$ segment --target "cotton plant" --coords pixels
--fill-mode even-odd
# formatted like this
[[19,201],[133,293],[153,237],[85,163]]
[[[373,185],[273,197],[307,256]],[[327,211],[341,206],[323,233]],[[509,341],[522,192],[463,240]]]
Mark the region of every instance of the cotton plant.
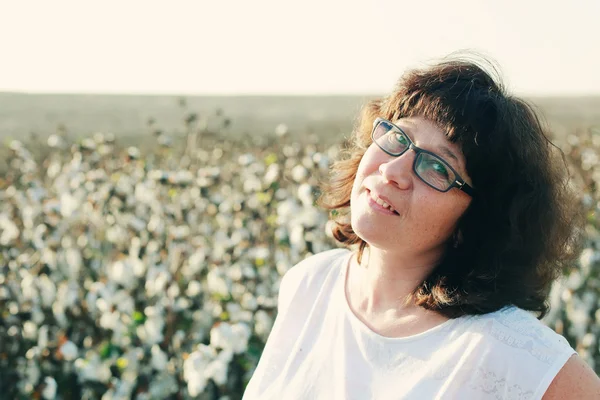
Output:
[[[110,134],[100,132],[75,144],[58,135],[48,142],[50,152],[44,165],[20,142],[12,151],[14,181],[0,188],[0,302],[6,309],[7,328],[0,327],[0,339],[11,352],[8,362],[17,365],[12,393],[17,397],[60,398],[66,377],[73,373],[84,397],[111,399],[135,397],[139,399],[168,398],[174,394],[183,398],[238,398],[253,370],[275,320],[280,280],[300,259],[335,246],[326,212],[316,206],[318,184],[340,152],[339,146],[299,145],[287,134],[259,145],[243,145],[207,138],[204,146],[181,157],[173,143],[145,152],[139,147],[121,148]],[[600,224],[592,214],[585,235],[588,242],[576,268],[553,287],[550,297],[553,307],[546,323],[563,331],[587,361],[598,359],[600,330],[597,293],[589,290],[598,279],[596,266],[600,260]],[[580,167],[586,190],[581,202],[592,212],[598,212],[599,197],[590,182],[600,182],[600,168],[595,161],[600,144],[578,138],[571,155],[573,168]],[[0,358],[0,373],[9,365]]]

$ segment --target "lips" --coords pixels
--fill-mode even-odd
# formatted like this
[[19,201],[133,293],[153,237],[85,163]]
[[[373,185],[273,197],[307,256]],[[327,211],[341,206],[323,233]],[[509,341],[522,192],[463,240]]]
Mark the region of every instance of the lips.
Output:
[[367,195],[375,202],[384,208],[385,208],[392,212],[396,215],[400,215],[399,214],[390,203],[388,199],[385,197],[379,194],[377,194],[367,189]]

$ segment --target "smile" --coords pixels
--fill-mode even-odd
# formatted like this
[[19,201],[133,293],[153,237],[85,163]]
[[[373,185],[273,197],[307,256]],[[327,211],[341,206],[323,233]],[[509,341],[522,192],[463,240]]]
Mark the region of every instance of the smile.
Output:
[[386,211],[390,214],[395,215],[399,215],[399,213],[389,204],[380,198],[378,197],[369,190],[367,190],[368,199],[370,200],[369,203],[372,207],[382,211]]

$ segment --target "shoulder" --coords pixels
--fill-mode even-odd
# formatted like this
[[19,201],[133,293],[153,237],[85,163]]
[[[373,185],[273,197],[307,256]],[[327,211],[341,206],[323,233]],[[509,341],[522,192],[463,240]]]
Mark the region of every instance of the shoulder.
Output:
[[343,262],[350,255],[350,251],[346,249],[332,249],[308,257],[297,264],[285,273],[280,283],[279,292],[279,308],[285,307],[297,294],[309,294],[314,291],[319,289],[329,274],[339,272]]
[[532,398],[541,398],[562,369],[567,365],[576,353],[566,339],[539,320],[532,314],[516,307],[507,307],[499,311],[479,316],[473,316],[467,320],[471,321],[469,331],[481,335],[481,345],[485,350],[485,364],[487,368],[501,374],[506,378],[506,382],[519,388],[524,392],[532,392]]
[[529,312],[514,306],[510,306],[495,312],[483,315],[480,322],[486,327],[490,337],[510,347],[526,350],[532,355],[545,362],[550,362],[552,357],[560,353],[568,353],[569,357],[574,352],[567,340],[561,335],[557,333]]
[[543,396],[543,400],[566,399],[566,398],[579,399],[600,399],[600,379],[595,373],[590,366],[586,364],[584,360],[576,354],[568,360],[555,377]]
[[331,268],[331,266],[343,260],[351,252],[346,249],[333,249],[324,251],[308,257],[301,261],[284,274],[283,279],[287,281],[300,278],[311,279],[323,272],[328,272]]

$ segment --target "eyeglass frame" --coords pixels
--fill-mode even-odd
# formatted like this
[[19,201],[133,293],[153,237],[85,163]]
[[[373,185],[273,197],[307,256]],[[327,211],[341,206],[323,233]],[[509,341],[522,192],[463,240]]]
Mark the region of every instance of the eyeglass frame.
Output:
[[[387,154],[393,157],[399,157],[411,149],[415,152],[416,155],[413,164],[413,171],[420,180],[430,187],[440,192],[444,193],[454,188],[461,190],[473,198],[475,194],[475,189],[466,182],[448,162],[433,152],[423,149],[415,145],[411,138],[399,127],[388,120],[380,117],[379,117],[374,120],[371,136],[372,141],[383,151]],[[426,153],[442,161],[455,175],[455,179],[446,190],[442,190],[433,186],[422,178],[417,171],[416,168],[417,161],[421,153]],[[383,122],[387,123],[397,130],[405,137],[409,144],[402,152],[397,154],[390,152],[382,147],[373,136],[378,125]]]

